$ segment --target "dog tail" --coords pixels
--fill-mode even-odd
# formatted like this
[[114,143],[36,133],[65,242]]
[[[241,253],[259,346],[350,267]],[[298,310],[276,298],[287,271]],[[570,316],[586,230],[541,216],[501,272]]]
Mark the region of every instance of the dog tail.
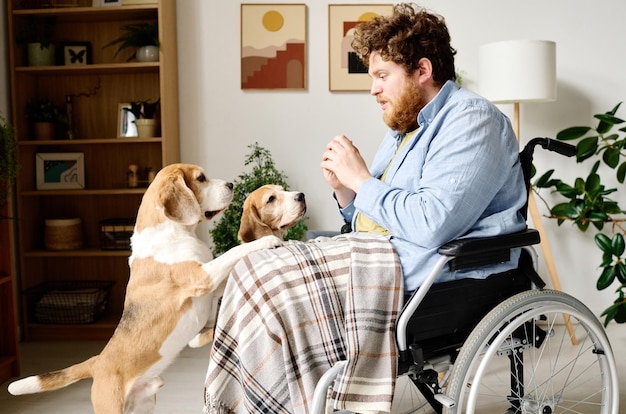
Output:
[[64,369],[47,373],[24,378],[11,383],[8,387],[8,392],[13,395],[29,394],[54,390],[65,387],[82,379],[88,378],[92,377],[92,368],[98,357],[99,356],[95,356],[87,360]]

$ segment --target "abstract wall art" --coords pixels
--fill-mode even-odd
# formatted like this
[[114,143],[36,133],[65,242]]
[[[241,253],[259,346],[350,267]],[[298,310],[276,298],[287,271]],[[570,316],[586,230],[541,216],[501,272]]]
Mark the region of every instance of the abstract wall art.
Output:
[[241,4],[241,89],[306,89],[306,14],[307,10],[305,4]]

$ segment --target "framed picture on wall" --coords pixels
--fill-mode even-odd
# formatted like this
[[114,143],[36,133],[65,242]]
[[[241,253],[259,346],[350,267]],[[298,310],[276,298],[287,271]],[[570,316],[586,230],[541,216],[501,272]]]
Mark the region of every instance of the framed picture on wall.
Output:
[[367,68],[361,62],[351,46],[355,25],[381,15],[390,15],[393,11],[393,4],[374,4],[334,5],[330,4],[329,9],[329,91],[369,91],[371,84],[371,80],[367,74]]
[[305,4],[241,4],[241,89],[294,89],[299,90],[306,89],[306,15],[307,9]]
[[68,189],[85,189],[84,162],[84,153],[37,153],[35,162],[36,172],[36,189],[41,190]]

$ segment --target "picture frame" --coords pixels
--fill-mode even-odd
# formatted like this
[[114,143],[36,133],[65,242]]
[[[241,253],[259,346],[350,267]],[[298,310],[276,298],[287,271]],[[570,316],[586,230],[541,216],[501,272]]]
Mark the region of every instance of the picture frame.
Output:
[[84,164],[84,153],[35,153],[36,181],[36,186],[37,190],[83,189],[85,188]]
[[62,44],[63,64],[67,66],[82,65],[92,64],[91,47],[91,42],[67,42]]
[[122,0],[92,0],[92,7],[99,7],[118,6],[122,6]]
[[306,72],[307,8],[306,4],[241,4],[241,90],[260,89],[305,90],[307,85]]
[[356,25],[377,16],[390,15],[393,11],[393,4],[330,4],[328,10],[329,44],[329,91],[369,91],[371,86],[371,80],[367,73],[367,68],[361,62],[351,46],[353,35],[353,30]]
[[135,122],[135,115],[130,111],[131,107],[131,103],[118,103],[117,118],[117,138],[124,138],[137,137],[138,134]]

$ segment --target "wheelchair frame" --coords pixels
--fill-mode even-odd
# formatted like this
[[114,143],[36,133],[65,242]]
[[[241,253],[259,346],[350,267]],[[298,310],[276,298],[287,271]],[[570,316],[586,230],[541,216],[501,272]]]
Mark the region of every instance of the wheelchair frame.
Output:
[[[455,240],[439,248],[440,258],[424,282],[405,303],[396,325],[396,337],[399,354],[398,374],[409,376],[408,386],[415,386],[422,397],[414,408],[418,409],[426,404],[436,413],[538,413],[547,414],[562,412],[617,414],[619,410],[619,389],[614,355],[603,327],[596,316],[581,302],[565,293],[544,288],[545,284],[537,272],[537,255],[532,245],[540,243],[539,233],[532,228],[518,233],[493,237]],[[441,310],[429,313],[433,309],[427,302],[438,292],[450,288],[469,292],[479,298],[473,302],[482,302],[484,294],[488,303],[478,310],[461,309],[462,318],[474,318],[478,323],[461,329],[468,319],[456,320],[458,326],[425,327],[423,322],[434,316],[441,315]],[[433,284],[446,266],[473,267],[508,260],[512,248],[522,248],[519,267],[511,273],[490,276],[487,281],[467,279],[439,284]],[[530,175],[534,147],[538,145],[566,156],[575,155],[576,147],[548,138],[533,138],[520,153],[526,188],[530,189]],[[310,409],[313,414],[325,413],[327,390],[346,363],[341,361],[329,369],[317,384]],[[561,318],[574,323],[582,342],[577,345],[572,344]],[[444,320],[455,320],[456,315],[445,315]],[[499,368],[505,356],[507,361],[506,367]],[[428,332],[425,336],[419,333],[422,327]],[[484,309],[494,301],[494,309]],[[527,204],[521,212],[526,216]],[[575,350],[572,359],[567,355]],[[526,280],[520,284],[520,275]]]

